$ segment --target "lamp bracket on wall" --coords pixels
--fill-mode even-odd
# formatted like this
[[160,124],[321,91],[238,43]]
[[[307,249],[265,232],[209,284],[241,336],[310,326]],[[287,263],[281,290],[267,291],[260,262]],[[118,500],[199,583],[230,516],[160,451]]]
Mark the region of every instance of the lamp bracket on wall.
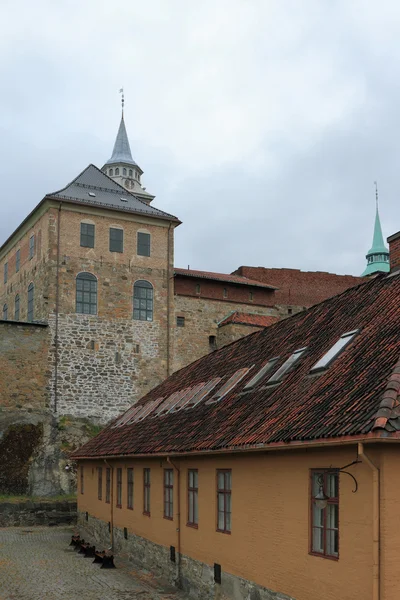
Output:
[[356,493],[358,489],[358,483],[356,479],[353,474],[347,471],[346,469],[353,465],[361,462],[360,460],[356,460],[338,469],[339,473],[343,473],[346,474],[352,478],[354,482],[355,488],[351,492]]

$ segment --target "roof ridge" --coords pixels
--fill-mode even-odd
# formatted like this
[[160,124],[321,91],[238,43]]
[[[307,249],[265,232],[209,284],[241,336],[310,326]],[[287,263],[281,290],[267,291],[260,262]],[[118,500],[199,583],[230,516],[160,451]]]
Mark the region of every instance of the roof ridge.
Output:
[[[397,420],[400,415],[396,409],[400,404],[399,400],[400,392],[400,356],[399,358],[394,366],[382,396],[378,411],[375,416],[375,421],[372,430],[379,429],[386,429],[391,432],[397,429],[389,421],[395,419]],[[400,430],[400,421],[398,427]]]

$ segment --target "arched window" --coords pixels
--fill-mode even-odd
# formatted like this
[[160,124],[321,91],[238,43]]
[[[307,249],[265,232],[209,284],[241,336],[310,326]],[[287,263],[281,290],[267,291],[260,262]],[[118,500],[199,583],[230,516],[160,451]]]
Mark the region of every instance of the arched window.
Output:
[[27,321],[32,322],[34,318],[34,287],[33,283],[30,283],[28,287],[28,299],[27,308],[28,306],[27,315]]
[[112,178],[113,174],[113,169],[109,169],[109,176],[111,176]]
[[3,307],[3,320],[7,320],[8,316],[8,308],[7,304],[4,304]]
[[125,168],[123,168],[123,176],[126,176],[127,174],[127,169]]
[[15,297],[14,316],[15,321],[19,321],[20,315],[20,299],[18,293]]
[[129,169],[129,177],[132,177],[133,175],[133,170],[131,169]]
[[76,312],[83,314],[97,314],[97,280],[95,276],[88,272],[78,273],[76,280]]
[[115,168],[115,175],[118,176],[119,174],[119,168]]
[[133,320],[152,321],[153,319],[153,286],[148,282],[143,280],[139,280],[134,283],[133,306]]

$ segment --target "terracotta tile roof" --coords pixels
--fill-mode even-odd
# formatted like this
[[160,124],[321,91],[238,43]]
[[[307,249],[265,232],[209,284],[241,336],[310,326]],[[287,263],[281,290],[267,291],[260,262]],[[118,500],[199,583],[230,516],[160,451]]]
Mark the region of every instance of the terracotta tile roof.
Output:
[[275,286],[245,277],[237,275],[216,273],[212,272],[201,271],[177,268],[174,269],[174,274],[179,276],[197,278],[218,281],[222,281],[227,283],[231,283],[275,290],[277,289]]
[[[151,412],[143,420],[122,426],[110,425],[75,453],[73,457],[168,454],[255,448],[316,440],[352,439],[356,436],[400,436],[399,432],[388,432],[387,423],[393,428],[393,420],[398,410],[400,339],[400,275],[388,275],[369,280],[307,310],[243,338],[208,355],[175,373],[144,397],[135,410],[163,410],[161,398],[168,399],[170,409],[177,400],[183,405],[191,387],[201,388],[201,384],[215,380],[214,389],[197,404],[194,408],[184,408],[156,416]],[[308,348],[279,385],[267,386],[263,380],[249,392],[243,393],[244,386],[272,357],[279,357],[273,372],[280,367],[295,350],[304,347]],[[344,333],[358,329],[358,333],[326,370],[318,375],[310,375],[310,370]],[[218,402],[206,403],[233,375],[246,367],[250,369],[230,392]]]
[[239,324],[253,326],[263,327],[267,327],[271,325],[279,320],[279,318],[275,316],[263,315],[246,313],[235,311],[220,321],[218,325],[219,327],[230,324]]

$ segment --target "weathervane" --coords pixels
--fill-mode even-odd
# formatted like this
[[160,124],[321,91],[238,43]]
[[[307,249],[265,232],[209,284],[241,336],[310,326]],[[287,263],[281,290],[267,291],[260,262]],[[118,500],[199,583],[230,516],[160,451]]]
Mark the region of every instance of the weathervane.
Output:
[[378,188],[377,181],[374,181],[375,188],[376,202],[376,207],[378,210]]
[[119,91],[119,92],[121,95],[122,112],[123,115],[124,109],[124,91],[122,87]]

